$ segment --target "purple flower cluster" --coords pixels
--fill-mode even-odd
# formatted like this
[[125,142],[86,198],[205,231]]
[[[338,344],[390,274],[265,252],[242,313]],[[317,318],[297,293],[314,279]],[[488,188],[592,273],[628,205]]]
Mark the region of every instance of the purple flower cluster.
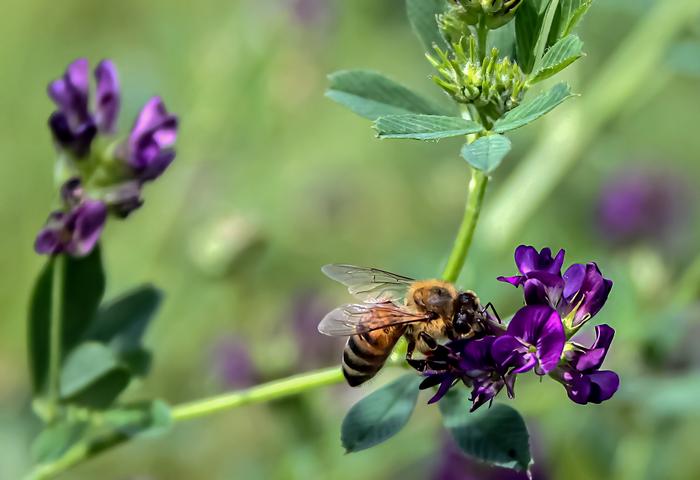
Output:
[[619,378],[615,372],[600,370],[613,338],[614,330],[608,325],[596,326],[596,339],[592,347],[585,347],[569,340],[587,321],[598,313],[605,304],[613,283],[604,278],[595,263],[571,265],[562,276],[561,270],[564,258],[563,249],[554,258],[550,249],[545,248],[539,252],[531,246],[519,246],[514,254],[519,276],[499,277],[501,281],[523,288],[526,305],[515,314],[505,330],[494,323],[477,338],[459,339],[439,348],[423,362],[423,373],[427,376],[420,388],[439,386],[430,403],[438,401],[449,389],[460,381],[472,388],[472,411],[491,400],[505,387],[509,397],[514,397],[515,375],[533,370],[539,376],[548,375],[563,384],[572,401],[580,404],[599,403],[612,397],[619,385]]
[[88,60],[79,58],[68,66],[63,76],[49,84],[47,92],[58,108],[48,119],[56,146],[62,154],[59,161],[64,182],[61,188],[61,207],[50,214],[46,224],[37,237],[35,248],[38,253],[53,255],[64,253],[74,256],[85,256],[92,250],[98,241],[109,212],[123,218],[142,205],[141,191],[144,184],[154,180],[162,174],[175,157],[173,146],[177,138],[178,118],[168,113],[160,97],[152,97],[141,110],[127,138],[123,139],[114,138],[121,100],[117,71],[111,61],[103,59],[94,70],[95,86],[95,102],[90,104],[90,74]]

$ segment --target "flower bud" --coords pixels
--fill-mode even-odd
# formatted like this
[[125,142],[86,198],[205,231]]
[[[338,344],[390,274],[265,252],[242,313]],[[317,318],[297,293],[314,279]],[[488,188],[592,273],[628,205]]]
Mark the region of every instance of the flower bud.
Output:
[[439,18],[440,27],[449,41],[457,40],[466,33],[469,25],[478,25],[481,21],[488,28],[493,30],[501,27],[513,19],[517,8],[521,5],[523,0],[454,0],[449,10]]

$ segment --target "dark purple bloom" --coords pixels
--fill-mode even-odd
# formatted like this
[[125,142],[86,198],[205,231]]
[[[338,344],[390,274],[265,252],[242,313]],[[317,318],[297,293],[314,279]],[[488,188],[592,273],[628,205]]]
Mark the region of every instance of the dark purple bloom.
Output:
[[55,255],[63,253],[78,257],[84,256],[90,253],[98,241],[106,220],[107,208],[103,202],[94,200],[86,200],[67,212],[57,211],[51,214],[45,226],[39,233],[36,239],[35,246],[36,252],[40,254]]
[[471,402],[473,411],[494,398],[505,386],[510,397],[514,397],[514,389],[515,375],[506,375],[507,371],[497,363],[492,356],[492,350],[496,336],[488,336],[477,340],[467,339],[453,341],[441,347],[426,360],[409,361],[409,363],[423,372],[427,377],[420,386],[421,390],[438,385],[438,390],[428,403],[434,403],[438,401],[455,385],[461,380],[466,385],[472,387]]
[[568,329],[576,329],[600,311],[607,299],[612,287],[612,281],[605,279],[595,263],[581,264],[573,264],[562,276],[561,269],[564,258],[564,250],[560,250],[555,258],[551,258],[551,252],[547,247],[539,253],[533,247],[521,245],[515,251],[516,264],[522,275],[510,277],[499,277],[498,280],[523,287],[525,302],[529,305],[547,305],[556,310]]
[[95,69],[95,74],[97,85],[96,95],[97,99],[96,104],[96,123],[100,131],[106,133],[114,133],[116,128],[116,123],[120,107],[120,95],[118,78],[115,66],[110,60],[102,60]]
[[258,379],[259,375],[245,343],[235,338],[221,341],[217,346],[215,350],[215,361],[216,369],[220,377],[228,387],[237,388],[243,388],[255,384]]
[[97,86],[97,102],[94,115],[90,110],[89,99],[89,65],[86,59],[81,58],[70,64],[62,77],[50,83],[48,87],[48,93],[59,109],[50,116],[49,123],[57,144],[63,148],[72,152],[76,157],[81,158],[88,154],[92,142],[98,132],[107,133],[113,133],[119,106],[119,88],[115,70],[110,61],[102,61],[95,71]]
[[176,141],[178,122],[177,117],[168,113],[160,97],[153,97],[148,101],[139,114],[129,137],[127,145],[127,163],[141,181],[148,181],[153,180],[162,174],[175,157],[175,151],[171,148]]
[[555,369],[561,357],[566,340],[566,336],[559,314],[549,306],[526,306],[519,310],[508,325],[507,334],[493,341],[492,354],[495,360],[504,368],[512,368],[512,373],[522,373],[535,368],[536,374],[543,375]]
[[645,240],[658,241],[669,240],[672,235],[677,235],[678,229],[688,224],[691,215],[688,206],[692,205],[691,190],[681,177],[670,174],[666,170],[636,167],[618,173],[601,190],[597,208],[597,224],[602,236],[614,244],[623,245]]
[[565,363],[554,371],[551,376],[564,385],[569,397],[575,402],[581,404],[593,403],[598,404],[611,398],[619,387],[619,377],[615,372],[600,370],[608,351],[614,336],[614,329],[607,325],[596,326],[596,339],[591,347],[585,347],[574,343],[570,344],[572,348],[565,353]]

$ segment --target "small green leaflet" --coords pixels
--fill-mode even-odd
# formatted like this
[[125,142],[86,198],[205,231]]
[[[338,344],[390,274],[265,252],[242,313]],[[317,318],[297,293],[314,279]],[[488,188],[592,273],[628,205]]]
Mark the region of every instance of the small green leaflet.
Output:
[[376,445],[390,438],[400,431],[408,421],[415,407],[419,392],[418,386],[424,380],[421,376],[414,374],[406,374],[393,382],[373,392],[362,399],[352,407],[344,418],[341,429],[341,443],[348,453],[363,450]]
[[592,0],[560,0],[559,13],[559,23],[555,26],[557,29],[557,38],[561,38],[570,35],[592,4]]
[[582,55],[583,42],[575,35],[570,35],[558,41],[550,48],[549,48],[536,68],[534,73],[530,81],[534,83],[544,80],[558,73],[581,57]]
[[457,444],[464,453],[481,461],[503,467],[524,471],[528,470],[532,462],[529,443],[529,436],[525,422],[516,410],[503,404],[485,405],[475,412],[470,414],[466,388],[454,388],[439,401],[439,405],[444,425],[451,433]]
[[448,47],[439,30],[436,19],[437,15],[447,10],[447,2],[444,0],[406,0],[406,8],[409,21],[414,32],[420,40],[423,46],[426,51],[431,51],[434,43],[443,50],[447,50]]
[[486,173],[490,173],[498,167],[511,148],[511,143],[509,139],[502,135],[494,134],[477,139],[474,143],[464,145],[461,151],[461,156],[473,167]]
[[432,140],[481,132],[484,128],[476,122],[457,117],[451,117],[431,115],[423,115],[405,114],[403,115],[396,115],[382,116],[375,122],[374,127],[377,131],[379,138]]
[[516,41],[516,51],[517,61],[524,73],[528,74],[531,72],[535,62],[534,54],[535,48],[542,22],[542,16],[539,10],[539,6],[534,2],[526,1],[521,4],[516,13],[515,23]]
[[502,133],[519,128],[530,123],[549,112],[570,97],[575,96],[571,92],[570,87],[565,83],[559,83],[547,91],[540,94],[536,97],[525,102],[509,112],[495,123],[493,130],[498,133]]
[[338,103],[347,107],[357,114],[371,120],[388,115],[413,113],[435,115],[451,115],[455,112],[448,107],[444,107],[415,93],[406,87],[376,72],[367,70],[348,70],[336,72],[329,75],[330,87],[326,93],[327,97]]

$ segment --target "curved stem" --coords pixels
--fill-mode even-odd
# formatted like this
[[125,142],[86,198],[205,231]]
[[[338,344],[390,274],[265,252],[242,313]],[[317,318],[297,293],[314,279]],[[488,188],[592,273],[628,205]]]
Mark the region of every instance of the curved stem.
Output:
[[171,417],[174,422],[186,420],[203,416],[244,405],[269,401],[295,395],[311,389],[343,382],[344,378],[341,368],[336,367],[329,368],[292,376],[287,378],[258,385],[245,390],[237,391],[186,403],[172,408]]
[[468,188],[468,196],[463,219],[461,224],[451,253],[446,266],[441,277],[446,281],[451,282],[455,282],[459,276],[465,262],[468,251],[471,245],[489,178],[485,173],[472,168],[472,174]]

